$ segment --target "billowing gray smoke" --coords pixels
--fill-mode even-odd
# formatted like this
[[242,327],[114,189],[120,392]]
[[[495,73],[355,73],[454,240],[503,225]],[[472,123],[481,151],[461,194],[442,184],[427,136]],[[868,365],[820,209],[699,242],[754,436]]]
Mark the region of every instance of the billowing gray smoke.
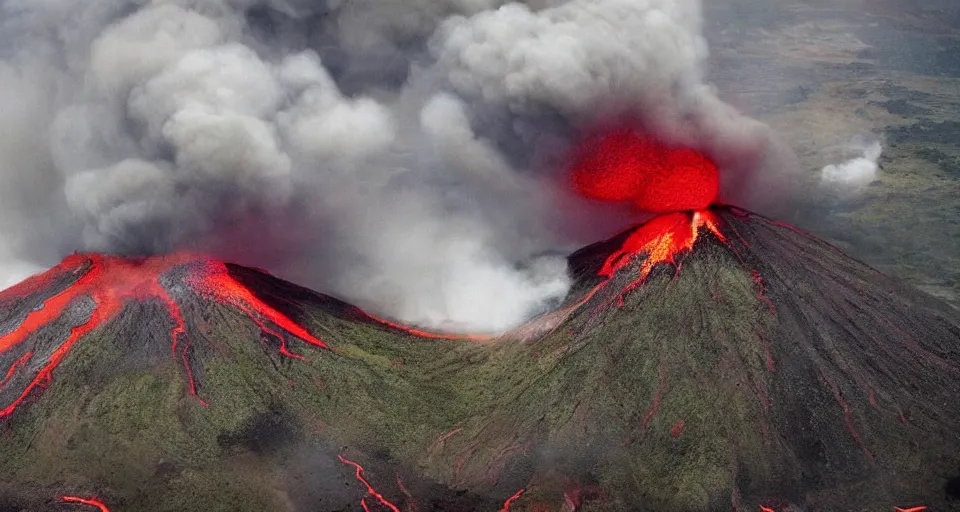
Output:
[[8,284],[76,249],[139,255],[193,249],[242,263],[267,267],[280,275],[407,322],[450,329],[498,331],[513,326],[564,295],[568,286],[563,252],[622,226],[600,225],[595,209],[570,196],[565,187],[564,151],[585,131],[613,118],[629,117],[668,139],[705,148],[723,167],[725,198],[756,203],[770,183],[756,173],[783,164],[783,155],[764,125],[745,118],[718,100],[701,75],[707,53],[698,0],[529,0],[526,4],[487,0],[10,0],[3,4],[2,42],[8,50],[0,67],[0,262],[0,284]]

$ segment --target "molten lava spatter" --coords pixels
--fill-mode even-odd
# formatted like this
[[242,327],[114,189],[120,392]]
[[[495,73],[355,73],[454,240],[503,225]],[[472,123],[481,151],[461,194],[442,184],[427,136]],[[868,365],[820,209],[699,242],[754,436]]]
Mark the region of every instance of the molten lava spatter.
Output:
[[63,496],[59,500],[66,503],[73,503],[95,507],[101,512],[110,512],[109,508],[102,502],[94,498],[85,498],[73,496]]
[[[174,277],[182,272],[184,283],[195,293],[205,298],[240,309],[266,333],[279,339],[283,356],[303,358],[289,351],[284,335],[268,326],[268,322],[306,342],[321,348],[327,348],[325,343],[261,300],[232,277],[223,262],[189,254],[177,254],[159,257],[132,259],[94,254],[85,255],[75,254],[48,271],[3,292],[4,300],[25,299],[44,285],[69,272],[79,276],[71,285],[43,301],[40,307],[29,313],[17,327],[0,337],[0,354],[15,350],[42,327],[60,317],[75,300],[86,299],[93,302],[93,311],[84,322],[71,328],[69,335],[44,361],[39,362],[33,378],[14,401],[0,408],[0,418],[8,416],[36,389],[41,388],[52,380],[52,374],[78,340],[98,327],[116,318],[128,301],[158,301],[164,305],[173,323],[170,331],[172,355],[184,364],[190,394],[197,397],[196,385],[189,361],[190,345],[185,323],[178,304],[161,283],[161,277]],[[36,354],[27,350],[12,363],[0,385],[0,391],[19,373],[30,368]]]
[[573,183],[578,192],[588,198],[605,201],[630,202],[640,210],[655,213],[665,213],[706,208],[717,198],[719,187],[719,174],[716,165],[704,155],[690,148],[673,148],[627,127],[607,132],[587,140],[578,149],[573,170]]

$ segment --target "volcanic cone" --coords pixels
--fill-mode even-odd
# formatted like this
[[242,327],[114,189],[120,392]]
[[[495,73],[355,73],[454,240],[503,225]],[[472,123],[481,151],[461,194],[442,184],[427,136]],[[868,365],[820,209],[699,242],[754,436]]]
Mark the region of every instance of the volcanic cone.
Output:
[[185,254],[138,261],[80,254],[0,295],[0,404],[7,433],[0,445],[0,505],[38,510],[64,510],[92,497],[111,510],[657,510],[885,510],[923,506],[942,511],[956,504],[947,493],[960,469],[960,322],[952,308],[883,275],[795,228],[735,208],[715,207],[704,211],[668,213],[570,257],[577,282],[565,305],[497,338],[431,335],[378,319],[341,302],[254,270]]

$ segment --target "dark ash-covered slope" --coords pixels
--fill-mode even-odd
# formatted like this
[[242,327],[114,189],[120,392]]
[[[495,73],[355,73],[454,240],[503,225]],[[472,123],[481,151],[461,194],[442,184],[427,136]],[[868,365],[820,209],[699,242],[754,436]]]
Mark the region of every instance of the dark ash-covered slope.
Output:
[[[939,511],[954,506],[944,489],[960,472],[960,324],[954,309],[880,274],[804,233],[733,208],[695,214],[675,214],[576,253],[571,259],[578,283],[565,306],[497,339],[432,339],[376,320],[350,306],[248,268],[223,266],[237,289],[205,286],[197,271],[217,266],[161,266],[159,282],[177,307],[138,287],[122,296],[123,309],[81,337],[58,366],[47,389],[35,392],[5,420],[6,437],[0,443],[0,503],[32,510],[58,510],[57,495],[98,495],[114,510],[363,510],[392,510],[368,491],[338,455],[363,464],[367,481],[399,510],[495,511],[523,488],[508,510],[657,511],[758,510],[761,505],[777,510],[881,510],[922,504]],[[0,378],[27,350],[48,353],[90,318],[91,300],[84,295],[13,349],[0,352]],[[31,310],[73,281],[75,276],[52,277],[0,298],[1,331],[17,329]],[[174,310],[181,312],[187,359],[170,355]],[[21,389],[41,359],[14,369],[10,384]],[[0,408],[10,402],[10,388],[2,388]],[[185,361],[195,376],[192,397]]]
[[[956,309],[881,274],[796,228],[735,209],[716,208],[722,240],[702,227],[692,252],[679,258],[680,271],[669,265],[655,267],[645,285],[630,292],[618,308],[616,294],[635,277],[622,272],[608,282],[590,278],[625,236],[580,251],[571,258],[583,279],[579,292],[582,297],[598,283],[605,284],[567,320],[576,337],[586,344],[608,346],[609,360],[625,376],[632,367],[643,375],[635,385],[648,390],[657,383],[638,419],[648,431],[630,458],[643,466],[627,473],[652,473],[659,496],[650,498],[651,509],[671,509],[672,491],[696,487],[719,502],[764,504],[778,510],[791,503],[807,510],[876,510],[921,503],[937,511],[960,503],[947,501],[946,484],[960,474],[960,321]],[[674,439],[667,437],[672,426],[682,425],[682,433]]]

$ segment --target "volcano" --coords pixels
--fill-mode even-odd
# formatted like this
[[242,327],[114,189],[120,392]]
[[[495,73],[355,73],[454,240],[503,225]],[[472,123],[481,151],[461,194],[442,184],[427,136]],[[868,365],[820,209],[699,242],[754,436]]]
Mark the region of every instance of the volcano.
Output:
[[606,241],[586,247],[569,257],[575,285],[563,305],[504,335],[457,337],[420,332],[250,268],[188,254],[142,259],[80,254],[0,294],[0,407],[4,435],[0,443],[0,510],[346,511],[894,510],[955,509],[960,456],[960,328],[956,310],[864,265],[804,231],[737,208],[715,206],[700,210],[667,212]]

